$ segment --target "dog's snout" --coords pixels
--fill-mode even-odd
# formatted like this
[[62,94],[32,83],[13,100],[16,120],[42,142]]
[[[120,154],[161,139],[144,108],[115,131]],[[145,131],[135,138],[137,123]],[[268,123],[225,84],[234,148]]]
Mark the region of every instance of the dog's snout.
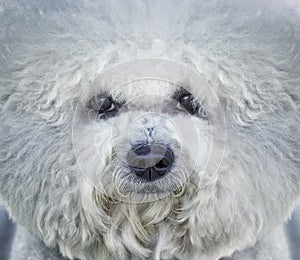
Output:
[[155,144],[149,145],[143,143],[132,146],[132,148],[128,155],[128,163],[133,172],[138,176],[146,181],[153,181],[158,179],[162,177],[167,174],[170,170],[174,161],[174,154],[171,148],[164,144]]

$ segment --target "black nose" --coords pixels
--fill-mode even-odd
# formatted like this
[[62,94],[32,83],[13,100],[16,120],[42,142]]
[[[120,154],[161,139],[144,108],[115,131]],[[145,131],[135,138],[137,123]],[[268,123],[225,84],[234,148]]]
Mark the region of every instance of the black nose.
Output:
[[171,168],[174,161],[174,154],[172,150],[166,145],[162,144],[155,144],[151,145],[143,144],[134,145],[128,155],[128,163],[133,172],[138,176],[146,181],[153,181],[162,177],[169,172]]

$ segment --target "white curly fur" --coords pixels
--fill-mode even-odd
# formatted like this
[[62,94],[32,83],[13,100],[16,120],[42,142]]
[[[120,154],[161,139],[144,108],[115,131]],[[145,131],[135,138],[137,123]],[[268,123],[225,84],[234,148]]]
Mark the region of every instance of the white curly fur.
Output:
[[[231,256],[235,259],[288,259],[288,251],[281,225],[289,216],[300,194],[300,106],[300,21],[297,1],[191,1],[87,1],[32,0],[25,2],[14,0],[5,0],[0,2],[0,194],[13,219],[21,226],[17,231],[12,259],[62,259],[62,255],[71,259],[193,259],[213,260]],[[166,82],[147,86],[147,80],[114,90],[114,97],[121,100],[131,99],[131,106],[112,121],[108,120],[95,123],[89,115],[87,103],[95,94],[115,89],[115,77],[105,85],[99,83],[102,71],[122,62],[137,60],[138,68],[145,62],[150,69],[157,60],[143,58],[164,58],[163,64],[174,64],[170,60],[184,64],[201,75],[202,86],[190,84],[188,88],[204,105],[210,119],[210,124],[203,119],[179,113],[169,113],[171,97],[175,87]],[[146,137],[140,133],[148,126],[138,121],[138,117],[146,118],[147,124],[158,126],[154,140],[166,140],[171,143],[175,152],[183,151],[174,171],[158,182],[156,186],[170,194],[154,201],[154,195],[143,191],[144,186],[135,185],[126,177],[129,173],[122,163],[130,141]],[[196,126],[202,146],[196,146],[190,133],[179,136],[171,121],[183,131],[192,123]],[[190,80],[188,76],[175,73],[176,83]],[[170,68],[153,66],[165,76]],[[220,156],[224,156],[217,172],[213,171]],[[129,195],[143,203],[124,201]],[[214,157],[206,158],[213,145]],[[204,163],[208,160],[212,163],[205,168]],[[195,150],[199,160],[195,162]],[[155,115],[147,114],[154,110]]]

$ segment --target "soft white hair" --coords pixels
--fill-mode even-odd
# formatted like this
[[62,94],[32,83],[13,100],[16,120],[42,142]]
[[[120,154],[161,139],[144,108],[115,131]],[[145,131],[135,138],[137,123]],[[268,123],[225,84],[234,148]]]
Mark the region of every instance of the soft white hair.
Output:
[[[300,19],[296,8],[297,2],[239,1],[135,1],[130,3],[123,1],[53,1],[33,0],[25,2],[13,0],[0,2],[0,195],[14,220],[36,235],[49,247],[58,246],[61,253],[69,258],[94,259],[186,259],[216,259],[253,245],[267,233],[287,219],[299,196],[300,128]],[[161,181],[160,187],[167,190],[168,195],[153,199],[154,194],[140,193],[132,184],[126,186],[121,174],[128,174],[119,159],[124,159],[129,138],[137,138],[138,133],[127,136],[130,121],[140,117],[151,108],[161,116],[163,105],[170,101],[174,87],[165,82],[150,89],[143,84],[118,88],[113,93],[116,98],[131,99],[134,109],[120,114],[114,120],[95,123],[88,113],[87,103],[96,93],[115,90],[115,77],[111,77],[106,85],[96,83],[103,78],[103,70],[112,68],[118,63],[139,60],[120,67],[137,70],[145,63],[163,78],[176,77],[174,84],[180,84],[180,74],[168,72],[166,65],[178,62],[199,74],[203,85],[188,84],[191,93],[205,103],[210,122],[191,116],[166,113],[166,117],[177,126],[185,126],[193,121],[204,146],[193,145],[188,134],[179,137],[172,124],[160,129],[161,137],[170,141],[175,151],[182,149],[182,157],[177,162],[173,180],[168,174],[169,182]],[[147,118],[151,122],[157,121],[157,115]],[[195,162],[192,153],[196,151],[199,160]],[[208,153],[212,144],[214,157]],[[182,80],[190,80],[186,73]],[[211,162],[203,169],[203,162]],[[138,95],[147,95],[143,101]],[[155,66],[161,62],[165,67]]]

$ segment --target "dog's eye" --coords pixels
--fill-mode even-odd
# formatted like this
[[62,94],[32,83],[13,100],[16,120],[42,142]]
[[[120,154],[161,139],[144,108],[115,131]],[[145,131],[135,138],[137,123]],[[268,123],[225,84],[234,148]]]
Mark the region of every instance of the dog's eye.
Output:
[[190,93],[186,93],[182,95],[176,100],[178,100],[178,104],[179,108],[183,109],[190,113],[192,115],[196,115],[202,118],[207,119],[207,114],[206,112],[197,99]]
[[111,97],[108,97],[100,99],[100,106],[99,113],[101,114],[111,110],[115,108],[114,105],[113,101]]
[[104,97],[99,99],[99,103],[100,107],[99,109],[97,118],[100,119],[106,119],[115,116],[118,111],[118,109],[117,104],[113,101],[112,97],[108,96],[109,97]]
[[182,107],[186,110],[191,114],[195,114],[196,112],[196,108],[194,102],[194,97],[190,94],[185,94],[187,95],[183,95],[179,100],[179,103],[181,107]]
[[118,111],[121,106],[122,105],[115,101],[114,101],[112,97],[109,95],[104,94],[100,94],[95,96],[89,101],[88,106],[89,107],[91,111],[95,111],[97,114],[97,119],[105,119],[113,117],[117,114]]

